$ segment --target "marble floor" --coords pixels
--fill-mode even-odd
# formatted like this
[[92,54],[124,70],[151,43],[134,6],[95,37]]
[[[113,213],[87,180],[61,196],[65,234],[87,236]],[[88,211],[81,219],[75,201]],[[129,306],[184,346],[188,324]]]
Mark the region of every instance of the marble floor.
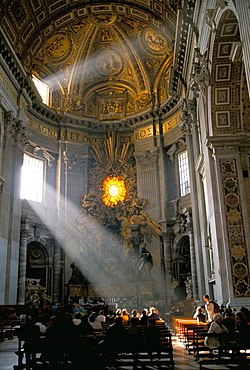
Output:
[[[199,365],[197,363],[194,359],[192,355],[189,355],[185,348],[186,347],[173,336],[174,359],[175,363],[174,370],[192,370],[199,369]],[[14,352],[17,350],[17,338],[13,337],[15,338],[12,340],[5,339],[5,341],[0,343],[0,370],[13,370],[13,365],[17,364],[17,357]],[[208,369],[213,370],[226,370],[239,369],[241,370],[250,369],[250,366],[238,367],[233,365],[227,366],[211,365],[202,366],[204,370]],[[126,370],[133,369],[132,366],[117,367],[117,368]],[[158,368],[154,366],[147,366],[143,369],[154,370]],[[114,367],[106,369],[112,370],[115,369]]]

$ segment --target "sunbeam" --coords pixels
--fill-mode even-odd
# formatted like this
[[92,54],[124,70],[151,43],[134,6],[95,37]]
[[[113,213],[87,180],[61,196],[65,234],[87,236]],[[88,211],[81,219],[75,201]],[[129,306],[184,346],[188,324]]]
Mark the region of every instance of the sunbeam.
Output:
[[[60,208],[48,209],[47,215],[40,212],[41,206],[38,202],[28,201],[30,205],[54,237],[64,250],[65,257],[65,261],[69,263],[69,267],[73,262],[84,277],[88,284],[93,286],[96,291],[97,295],[102,296],[105,294],[105,286],[121,284],[120,289],[122,295],[123,284],[130,283],[129,278],[131,270],[136,270],[138,263],[138,256],[134,256],[132,251],[125,251],[123,245],[122,241],[114,232],[98,222],[93,218],[86,215],[82,217],[81,209],[62,195],[58,201]],[[48,184],[46,184],[46,204],[52,204],[56,198],[56,190]]]

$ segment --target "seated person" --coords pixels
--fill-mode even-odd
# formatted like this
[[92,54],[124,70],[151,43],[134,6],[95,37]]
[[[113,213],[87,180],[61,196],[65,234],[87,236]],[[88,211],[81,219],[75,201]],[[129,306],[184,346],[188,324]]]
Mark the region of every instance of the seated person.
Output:
[[107,314],[105,322],[110,323],[114,323],[115,317],[115,315],[113,311],[111,310],[109,310],[108,314]]
[[[35,340],[40,338],[40,331],[39,326],[36,325],[36,320],[32,320],[34,319],[30,316],[28,316],[27,319],[26,324],[23,325],[20,329],[18,333],[18,338],[21,340],[29,342],[32,344],[32,340]],[[27,344],[26,342],[25,345]]]
[[96,319],[101,322],[105,322],[106,320],[106,316],[104,314],[104,310],[100,310],[99,313],[99,314]]
[[133,309],[131,313],[131,318],[134,317],[138,319],[140,318],[140,315],[136,309]]
[[122,320],[122,324],[124,325],[128,325],[129,321],[130,318],[128,314],[127,309],[123,308],[125,309],[122,309],[122,315],[121,313]]
[[139,320],[139,324],[143,326],[148,326],[148,322],[149,318],[148,317],[147,312],[144,308],[144,311],[143,309]]
[[60,319],[59,326],[60,336],[65,337],[69,337],[74,338],[77,334],[77,328],[74,324],[72,314],[70,313],[66,313],[61,320]]
[[122,317],[120,316],[116,317],[114,323],[112,324],[107,328],[105,340],[99,343],[100,347],[99,350],[102,351],[107,351],[115,354],[122,350],[122,349],[126,344],[127,332],[126,328],[122,325]]
[[20,329],[18,333],[18,338],[23,341],[24,341],[23,347],[22,347],[26,352],[27,350],[26,356],[26,360],[28,364],[30,360],[32,360],[33,355],[32,353],[36,351],[38,349],[37,345],[38,346],[40,347],[39,342],[38,342],[40,338],[40,331],[39,327],[35,324],[36,320],[35,320],[30,316],[28,316],[27,319],[26,324],[23,325]]
[[235,332],[238,333],[245,335],[250,335],[250,326],[249,326],[247,321],[243,312],[239,311],[237,312],[236,312],[234,316],[235,318]]
[[45,334],[46,331],[45,320],[44,316],[40,315],[39,316],[36,323],[34,324],[37,325],[39,327],[40,333],[41,335]]
[[238,339],[240,347],[243,348],[244,348],[246,344],[247,347],[247,343],[245,342],[249,342],[250,336],[250,327],[247,321],[243,312],[239,311],[238,310],[235,314],[235,333],[241,334],[240,335]]
[[[224,316],[218,313],[213,316],[213,321],[212,321],[208,331],[208,333],[215,333],[219,334],[223,333],[227,333],[229,332],[227,328],[222,324],[223,317]],[[204,343],[205,345],[206,346],[211,349],[216,349],[220,347],[221,345],[221,343],[219,337],[214,336],[208,336],[210,337],[205,337]]]
[[176,315],[179,316],[184,316],[184,312],[182,311],[180,307],[177,307],[176,311]]
[[206,321],[206,316],[203,312],[202,308],[200,306],[197,310],[197,313],[196,318],[198,323],[202,322],[203,323],[207,322]]
[[58,317],[54,315],[50,317],[49,322],[49,326],[47,328],[45,334],[47,339],[48,338],[53,338],[60,337],[61,332],[60,331],[59,322],[60,322]]
[[158,357],[160,358],[161,348],[161,333],[160,329],[156,324],[156,320],[153,318],[149,318],[148,323],[148,327],[145,327],[144,330],[145,343],[149,356],[151,356],[153,351],[158,353]]
[[156,312],[156,308],[152,307],[150,308],[150,312],[148,316],[150,318],[154,318],[156,320],[160,320],[159,314]]
[[130,327],[126,329],[127,333],[127,345],[131,350],[132,353],[134,348],[138,350],[141,348],[143,348],[143,343],[142,328],[140,325],[138,328],[138,319],[135,317],[134,317],[129,320]]
[[76,326],[80,324],[81,323],[81,319],[83,315],[81,312],[76,312],[75,317],[74,319],[73,317],[73,322],[75,326],[76,324]]
[[235,330],[235,322],[234,315],[230,312],[228,311],[227,313],[226,311],[223,319],[222,324],[228,329],[229,333],[233,333]]
[[82,315],[81,319],[81,323],[77,326],[78,330],[78,335],[82,336],[89,335],[94,335],[94,330],[92,326],[90,324],[87,316],[83,315]]

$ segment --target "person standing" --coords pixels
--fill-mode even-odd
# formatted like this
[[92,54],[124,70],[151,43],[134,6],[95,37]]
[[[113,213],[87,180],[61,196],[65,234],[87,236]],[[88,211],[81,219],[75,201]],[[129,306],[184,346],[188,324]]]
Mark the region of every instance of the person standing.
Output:
[[217,313],[219,313],[219,305],[215,302],[210,300],[209,295],[204,295],[203,298],[206,303],[205,304],[205,308],[207,313],[208,321],[211,322],[213,321],[213,316]]

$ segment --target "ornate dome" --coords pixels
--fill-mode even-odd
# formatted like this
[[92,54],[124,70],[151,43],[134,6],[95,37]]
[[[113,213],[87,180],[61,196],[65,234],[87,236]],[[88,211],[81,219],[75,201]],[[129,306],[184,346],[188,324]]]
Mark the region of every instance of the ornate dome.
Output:
[[169,71],[173,58],[173,40],[175,36],[175,29],[177,6],[177,1],[158,1],[144,0],[119,2],[63,0],[59,1],[47,0],[5,0],[6,5],[2,7],[2,25],[22,63],[26,71],[35,75],[49,86],[51,92],[49,106],[57,111],[65,112],[79,116],[101,121],[113,121],[125,119],[146,111],[156,106],[160,107],[168,98],[167,90],[169,75]]

